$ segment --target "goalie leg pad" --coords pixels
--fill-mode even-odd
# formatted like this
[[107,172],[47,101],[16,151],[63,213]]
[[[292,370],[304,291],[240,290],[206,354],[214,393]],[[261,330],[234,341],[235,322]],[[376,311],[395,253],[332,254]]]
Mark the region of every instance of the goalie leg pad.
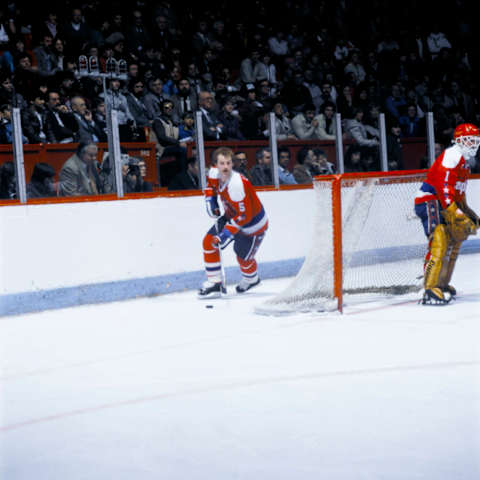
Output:
[[443,262],[447,253],[448,241],[448,237],[445,225],[441,224],[436,226],[429,243],[429,252],[427,253],[426,262],[424,268],[424,284],[425,290],[431,290],[437,287],[441,293],[441,287],[439,283]]
[[447,249],[447,253],[445,257],[439,279],[439,285],[443,291],[448,291],[452,297],[456,296],[456,290],[453,286],[449,285],[453,272],[459,253],[461,245],[461,242],[451,242]]

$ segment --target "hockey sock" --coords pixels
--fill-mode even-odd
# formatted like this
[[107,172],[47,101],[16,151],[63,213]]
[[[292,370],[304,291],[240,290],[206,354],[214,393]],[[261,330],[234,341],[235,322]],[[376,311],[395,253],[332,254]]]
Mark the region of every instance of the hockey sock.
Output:
[[209,281],[213,283],[217,283],[221,282],[221,264],[220,257],[219,248],[213,245],[214,236],[210,234],[206,234],[203,240],[203,248],[204,262],[206,274]]
[[254,283],[257,279],[257,263],[254,259],[246,261],[241,258],[237,256],[237,260],[239,264],[242,275],[249,283]]

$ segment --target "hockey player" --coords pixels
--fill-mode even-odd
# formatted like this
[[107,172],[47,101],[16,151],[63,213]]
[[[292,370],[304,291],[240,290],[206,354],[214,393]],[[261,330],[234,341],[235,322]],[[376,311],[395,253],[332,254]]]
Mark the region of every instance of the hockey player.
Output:
[[[203,247],[205,267],[207,278],[199,292],[199,298],[210,298],[219,296],[221,292],[221,262],[219,249],[223,249],[232,241],[242,275],[242,279],[236,287],[237,293],[243,293],[260,283],[255,256],[268,227],[268,219],[262,204],[250,182],[243,176],[237,172],[233,171],[233,152],[230,148],[220,147],[213,154],[213,159],[215,166],[210,169],[208,175],[208,185],[205,191],[207,211],[210,216],[216,219],[216,224],[209,229],[203,240]],[[224,215],[220,216],[218,196],[223,203]]]
[[472,124],[465,123],[457,126],[454,132],[452,145],[440,154],[428,171],[427,176],[415,198],[415,211],[422,221],[425,233],[428,238],[428,249],[424,263],[424,289],[422,304],[447,304],[456,294],[455,288],[449,284],[462,242],[471,234],[475,234],[480,226],[479,216],[466,203],[466,188],[469,171],[468,158],[475,156],[480,144],[480,133],[478,127]]

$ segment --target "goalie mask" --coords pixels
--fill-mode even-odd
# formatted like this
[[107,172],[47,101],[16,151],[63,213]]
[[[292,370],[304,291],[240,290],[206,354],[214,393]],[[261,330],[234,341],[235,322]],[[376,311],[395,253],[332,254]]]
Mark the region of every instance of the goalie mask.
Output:
[[462,152],[463,156],[467,159],[475,156],[480,145],[480,133],[478,127],[472,124],[468,123],[464,123],[457,126],[455,129],[453,136],[453,142],[459,146]]

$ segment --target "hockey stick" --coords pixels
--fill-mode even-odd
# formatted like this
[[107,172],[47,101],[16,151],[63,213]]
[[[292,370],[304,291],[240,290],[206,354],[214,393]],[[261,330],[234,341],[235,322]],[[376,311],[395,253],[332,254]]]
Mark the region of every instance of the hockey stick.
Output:
[[[225,271],[223,262],[221,245],[219,242],[218,246],[220,263],[220,267],[221,289],[221,295],[223,295],[227,294],[226,281]],[[215,226],[217,235],[219,235],[220,234],[220,230],[218,222],[219,220],[218,218],[215,223]]]

